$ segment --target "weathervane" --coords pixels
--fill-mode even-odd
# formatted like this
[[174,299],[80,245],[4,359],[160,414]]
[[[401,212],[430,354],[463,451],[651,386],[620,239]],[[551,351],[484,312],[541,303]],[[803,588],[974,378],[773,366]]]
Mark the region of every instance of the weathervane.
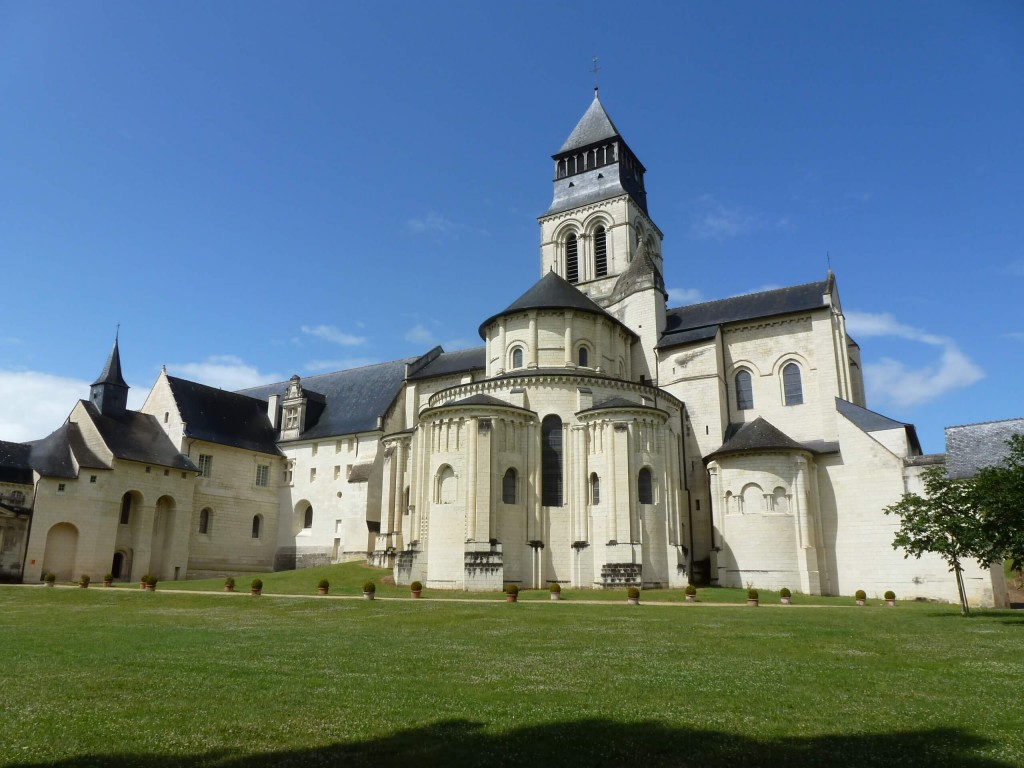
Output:
[[598,72],[600,71],[600,67],[598,65],[599,57],[595,56],[592,59],[592,66],[591,71],[594,77],[594,89],[596,94],[598,88]]

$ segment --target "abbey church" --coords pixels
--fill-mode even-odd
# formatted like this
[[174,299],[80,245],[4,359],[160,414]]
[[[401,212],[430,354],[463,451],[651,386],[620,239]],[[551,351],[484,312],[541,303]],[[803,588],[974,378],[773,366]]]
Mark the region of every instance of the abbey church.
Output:
[[[497,590],[509,582],[527,588],[683,587],[689,582],[824,594],[895,591],[901,598],[957,599],[955,582],[940,558],[907,559],[891,546],[897,522],[882,511],[908,491],[920,491],[922,470],[945,461],[945,455],[922,455],[915,428],[867,409],[858,346],[846,330],[836,278],[672,309],[666,305],[661,232],[648,212],[644,166],[611,121],[596,93],[593,101],[554,157],[551,207],[540,216],[539,280],[519,295],[497,296],[496,312],[479,324],[480,347],[450,353],[436,347],[421,356],[228,393],[161,372],[140,411],[129,410],[117,341],[87,399],[78,402],[57,432],[30,444],[0,443],[0,574],[33,583],[49,570],[65,581],[84,573],[133,581],[146,572],[170,580],[298,568],[356,559],[392,569],[398,584],[419,580],[433,589]],[[972,603],[1005,605],[1001,571],[971,566],[965,575]]]

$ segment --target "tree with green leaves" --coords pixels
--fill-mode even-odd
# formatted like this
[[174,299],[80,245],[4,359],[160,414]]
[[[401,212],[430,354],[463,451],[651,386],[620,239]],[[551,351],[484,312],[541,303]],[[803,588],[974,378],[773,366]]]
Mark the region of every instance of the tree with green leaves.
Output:
[[963,581],[962,564],[965,560],[976,559],[984,568],[999,557],[979,509],[977,489],[973,480],[950,480],[944,467],[931,467],[924,472],[922,477],[926,496],[909,493],[904,495],[900,501],[886,508],[885,513],[899,516],[901,523],[893,542],[893,547],[905,549],[905,558],[913,555],[916,559],[928,552],[937,554],[947,562],[955,576],[963,615],[970,613]]
[[1021,570],[1024,565],[1024,434],[1013,434],[1007,442],[1008,451],[1002,462],[998,465],[981,469],[975,477],[974,482],[986,535],[991,539],[1003,558],[1014,560],[1013,570]]

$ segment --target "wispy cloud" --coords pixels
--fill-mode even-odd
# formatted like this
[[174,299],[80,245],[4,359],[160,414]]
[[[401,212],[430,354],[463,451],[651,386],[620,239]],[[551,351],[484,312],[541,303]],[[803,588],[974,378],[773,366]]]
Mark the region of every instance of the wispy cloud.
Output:
[[318,325],[316,326],[302,326],[301,331],[305,334],[309,335],[337,344],[344,346],[358,346],[366,343],[367,337],[347,333],[331,325]]
[[916,369],[910,368],[903,362],[889,358],[865,364],[864,371],[867,387],[872,397],[901,406],[913,406],[932,401],[948,392],[967,387],[985,377],[984,371],[964,354],[952,338],[933,334],[898,321],[889,313],[866,313],[851,311],[845,313],[847,328],[856,338],[890,336],[926,344],[941,349],[938,361]]
[[698,303],[704,300],[704,297],[700,290],[692,288],[667,288],[669,302],[675,305],[682,305]]
[[458,240],[461,234],[466,233],[483,236],[489,235],[487,231],[464,223],[457,222],[435,211],[431,211],[424,215],[411,218],[406,221],[406,226],[414,235],[425,235],[442,236],[453,239]]
[[694,206],[695,210],[688,231],[689,237],[696,239],[722,240],[769,228],[787,229],[790,225],[789,217],[780,217],[773,222],[764,214],[739,206],[724,203],[712,195],[706,194],[698,198]]
[[305,364],[304,369],[310,373],[317,373],[329,371],[337,371],[377,364],[379,360],[369,357],[347,357],[338,359],[323,359],[313,360]]
[[482,343],[480,340],[473,341],[475,340],[460,338],[445,340],[441,345],[446,352],[458,351],[459,350],[468,349]]
[[197,382],[227,390],[238,390],[284,379],[279,373],[262,373],[255,367],[244,362],[241,358],[231,355],[222,356],[211,356],[201,362],[167,364],[168,372]]
[[[88,381],[33,371],[0,370],[0,438],[14,442],[23,442],[42,438],[60,426],[65,420],[78,400],[88,398],[90,385]],[[147,387],[132,386],[129,391],[128,406],[137,409],[144,401],[148,393]]]
[[433,345],[436,338],[432,332],[421,323],[417,323],[404,336],[405,340],[411,343],[425,345]]

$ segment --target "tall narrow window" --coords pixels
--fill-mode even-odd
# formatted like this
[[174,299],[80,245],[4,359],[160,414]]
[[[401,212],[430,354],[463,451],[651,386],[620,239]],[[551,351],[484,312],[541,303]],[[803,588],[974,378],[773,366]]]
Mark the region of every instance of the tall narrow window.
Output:
[[516,369],[523,367],[523,351],[521,347],[517,347],[512,351],[511,364],[511,368]]
[[313,508],[311,505],[306,508],[304,515],[303,528],[308,529],[312,527],[313,519]]
[[638,475],[637,485],[638,501],[641,504],[653,504],[653,485],[651,473],[647,467],[641,469]]
[[251,538],[256,539],[260,539],[261,525],[262,519],[260,515],[255,515],[252,519],[251,534]]
[[517,504],[517,471],[513,468],[509,468],[506,472],[503,478],[502,489],[502,502],[505,504]]
[[595,232],[594,238],[595,246],[595,275],[599,278],[607,275],[607,243],[606,230],[602,227],[598,227]]
[[260,487],[266,487],[268,484],[270,466],[268,465],[257,465],[256,470],[256,475],[255,484]]
[[581,346],[578,351],[578,363],[579,367],[588,367],[589,363],[589,355],[587,347]]
[[753,409],[752,382],[750,371],[742,370],[735,375],[735,381],[737,408],[739,410]]
[[783,377],[785,406],[803,404],[801,375],[799,366],[795,363],[789,363],[783,369]]
[[123,494],[122,500],[119,524],[123,525],[128,525],[130,521],[130,517],[132,502],[131,492]]
[[578,251],[577,238],[575,234],[570,234],[566,240],[566,277],[567,281],[574,284],[579,281],[578,256]]
[[200,454],[199,457],[198,466],[201,476],[208,478],[212,476],[212,467],[213,457],[210,455]]
[[198,531],[201,534],[209,534],[210,516],[211,510],[208,508],[203,508],[200,513]]
[[556,415],[549,415],[542,421],[542,446],[541,450],[542,468],[542,505],[547,506],[563,506],[563,479],[562,475],[563,457],[562,423],[560,417]]
[[592,473],[590,477],[591,504],[597,506],[600,502],[600,482],[599,477],[596,473]]

